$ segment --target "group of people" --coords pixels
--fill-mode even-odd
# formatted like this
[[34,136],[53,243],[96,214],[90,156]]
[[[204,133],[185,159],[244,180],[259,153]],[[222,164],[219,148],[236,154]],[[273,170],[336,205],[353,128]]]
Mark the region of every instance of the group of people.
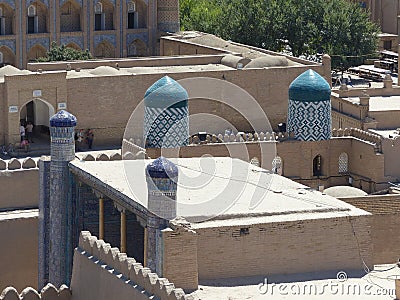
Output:
[[34,126],[32,122],[27,122],[25,125],[22,121],[20,124],[20,138],[21,140],[20,147],[25,149],[27,151],[29,148],[29,143],[34,143],[33,138],[33,128]]
[[92,129],[87,129],[86,131],[83,129],[78,130],[80,131],[75,132],[75,140],[77,151],[83,150],[82,149],[83,147],[81,146],[85,143],[86,143],[88,147],[88,149],[92,149],[93,145],[94,138],[94,134]]

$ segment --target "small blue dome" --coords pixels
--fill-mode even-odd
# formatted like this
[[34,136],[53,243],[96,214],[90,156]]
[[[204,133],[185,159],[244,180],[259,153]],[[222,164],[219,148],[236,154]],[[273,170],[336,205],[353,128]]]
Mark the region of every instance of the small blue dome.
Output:
[[72,127],[76,126],[77,122],[77,120],[75,116],[68,112],[63,110],[61,110],[58,112],[50,118],[50,126],[53,127]]
[[147,165],[146,170],[147,174],[152,178],[161,178],[166,179],[170,178],[173,179],[178,177],[178,169],[176,165],[174,163],[167,159],[161,156],[153,161],[153,162]]
[[174,108],[187,106],[188,98],[188,94],[186,90],[177,82],[173,79],[167,76],[165,76],[156,82],[146,91],[144,100],[145,106],[149,107],[158,108],[166,108],[170,107]]
[[321,76],[316,72],[310,69],[306,71],[297,77],[291,84],[289,88],[289,100],[309,102],[313,102],[326,101],[330,99],[331,89],[329,83]]

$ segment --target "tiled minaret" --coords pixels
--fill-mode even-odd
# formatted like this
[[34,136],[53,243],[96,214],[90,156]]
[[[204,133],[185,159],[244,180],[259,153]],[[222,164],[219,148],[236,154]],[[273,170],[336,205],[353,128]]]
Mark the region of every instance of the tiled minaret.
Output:
[[289,133],[294,133],[295,139],[303,141],[317,141],[330,139],[331,135],[331,103],[330,99],[331,89],[329,83],[321,76],[316,72],[312,70],[308,70],[296,78],[291,84],[289,88],[289,99],[287,129]]
[[149,216],[146,228],[147,245],[146,250],[146,266],[161,275],[162,253],[159,253],[159,249],[161,249],[158,245],[160,244],[161,230],[165,227],[168,220],[174,219],[177,215],[177,208],[176,201],[178,174],[178,169],[176,165],[169,160],[163,157],[159,157],[146,167],[146,177],[148,192],[148,210],[156,216]]
[[69,230],[67,220],[71,210],[68,196],[70,183],[69,182],[69,176],[68,163],[75,158],[74,130],[77,122],[76,117],[66,111],[62,110],[50,118],[51,151],[50,174],[50,185],[49,194],[50,198],[49,209],[50,213],[49,224],[50,225],[49,238],[50,245],[49,250],[49,282],[56,286],[68,283],[69,279],[68,260],[67,258],[69,246]]
[[144,125],[144,134],[145,148],[177,148],[187,145],[189,137],[188,100],[188,94],[184,88],[177,82],[168,76],[165,76],[152,85],[145,93],[144,102],[145,106]]

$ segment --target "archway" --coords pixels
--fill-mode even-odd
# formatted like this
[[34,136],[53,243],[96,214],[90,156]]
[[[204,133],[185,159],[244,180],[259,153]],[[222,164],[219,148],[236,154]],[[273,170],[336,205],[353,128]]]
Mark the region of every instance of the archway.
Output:
[[318,155],[314,157],[313,162],[313,176],[322,176],[322,159],[321,155],[318,154]]
[[76,44],[77,43],[71,42],[67,44],[66,47],[69,48],[79,51],[83,50]]
[[147,54],[147,49],[146,45],[142,40],[136,39],[128,46],[128,57],[142,56],[146,56]]
[[100,44],[99,43],[95,49],[95,57],[98,58],[113,58],[115,55],[115,49],[113,45],[110,42],[106,41],[102,41]]
[[45,57],[47,52],[45,48],[42,45],[36,44],[29,50],[27,57],[28,62],[36,62],[37,59],[41,57]]
[[1,3],[0,6],[0,35],[12,35],[14,32],[14,18],[13,14],[14,14],[13,10],[10,6],[5,3]]
[[27,9],[27,32],[28,34],[35,33],[44,33],[49,32],[48,25],[48,11],[46,5],[39,1],[36,1],[30,5]]
[[63,32],[73,32],[80,31],[81,29],[81,9],[79,5],[79,4],[72,0],[69,0],[64,3],[60,9],[60,31]]
[[55,109],[51,104],[46,101],[37,98],[32,100],[21,106],[20,113],[20,122],[25,128],[30,122],[33,126],[33,139],[36,144],[44,144],[48,145],[50,137],[49,132],[49,118],[55,114]]
[[147,7],[146,3],[142,0],[134,0],[136,1],[132,1],[128,2],[127,7],[127,29],[147,28]]
[[109,1],[105,0],[101,0],[96,3],[94,7],[95,14],[94,17],[94,30],[96,31],[109,30],[113,30],[114,28],[114,8],[113,4]]
[[0,49],[0,66],[9,65],[14,65],[15,67],[15,55],[14,53],[11,49],[6,46],[1,46]]

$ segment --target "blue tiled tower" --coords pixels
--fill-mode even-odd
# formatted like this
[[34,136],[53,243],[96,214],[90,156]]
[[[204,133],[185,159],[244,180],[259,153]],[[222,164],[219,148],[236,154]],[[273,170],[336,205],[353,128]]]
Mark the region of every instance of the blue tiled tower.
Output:
[[146,167],[146,178],[148,190],[148,207],[150,211],[159,217],[169,220],[175,218],[177,213],[176,202],[176,198],[178,175],[178,169],[176,165],[169,160],[163,157],[160,157],[155,160]]
[[68,261],[67,256],[68,256],[69,240],[68,216],[71,212],[71,207],[68,196],[69,190],[69,177],[68,162],[74,159],[75,154],[74,131],[77,121],[74,115],[62,110],[50,118],[51,151],[50,174],[50,185],[49,194],[50,198],[49,207],[50,214],[49,221],[50,228],[49,235],[49,260],[48,264],[49,272],[49,281],[56,286],[68,283],[69,279]]
[[166,75],[155,83],[146,91],[144,101],[145,106],[144,125],[144,132],[143,136],[146,148],[178,148],[188,144],[189,135],[188,104],[188,94],[184,88],[177,82]]
[[330,86],[326,80],[316,72],[312,70],[308,70],[296,78],[291,84],[289,88],[289,94],[288,117],[287,124],[289,133],[294,133],[295,139],[303,141],[311,141],[328,140],[331,136],[331,103],[330,98],[331,90]]
[[167,226],[168,220],[174,219],[177,214],[176,196],[177,192],[178,170],[177,166],[169,160],[163,157],[159,157],[146,167],[146,179],[148,191],[148,210],[156,216],[149,216],[147,223],[146,230],[147,244],[145,256],[146,256],[146,266],[158,274],[162,274],[162,261],[163,253],[161,244],[162,238],[161,230]]

